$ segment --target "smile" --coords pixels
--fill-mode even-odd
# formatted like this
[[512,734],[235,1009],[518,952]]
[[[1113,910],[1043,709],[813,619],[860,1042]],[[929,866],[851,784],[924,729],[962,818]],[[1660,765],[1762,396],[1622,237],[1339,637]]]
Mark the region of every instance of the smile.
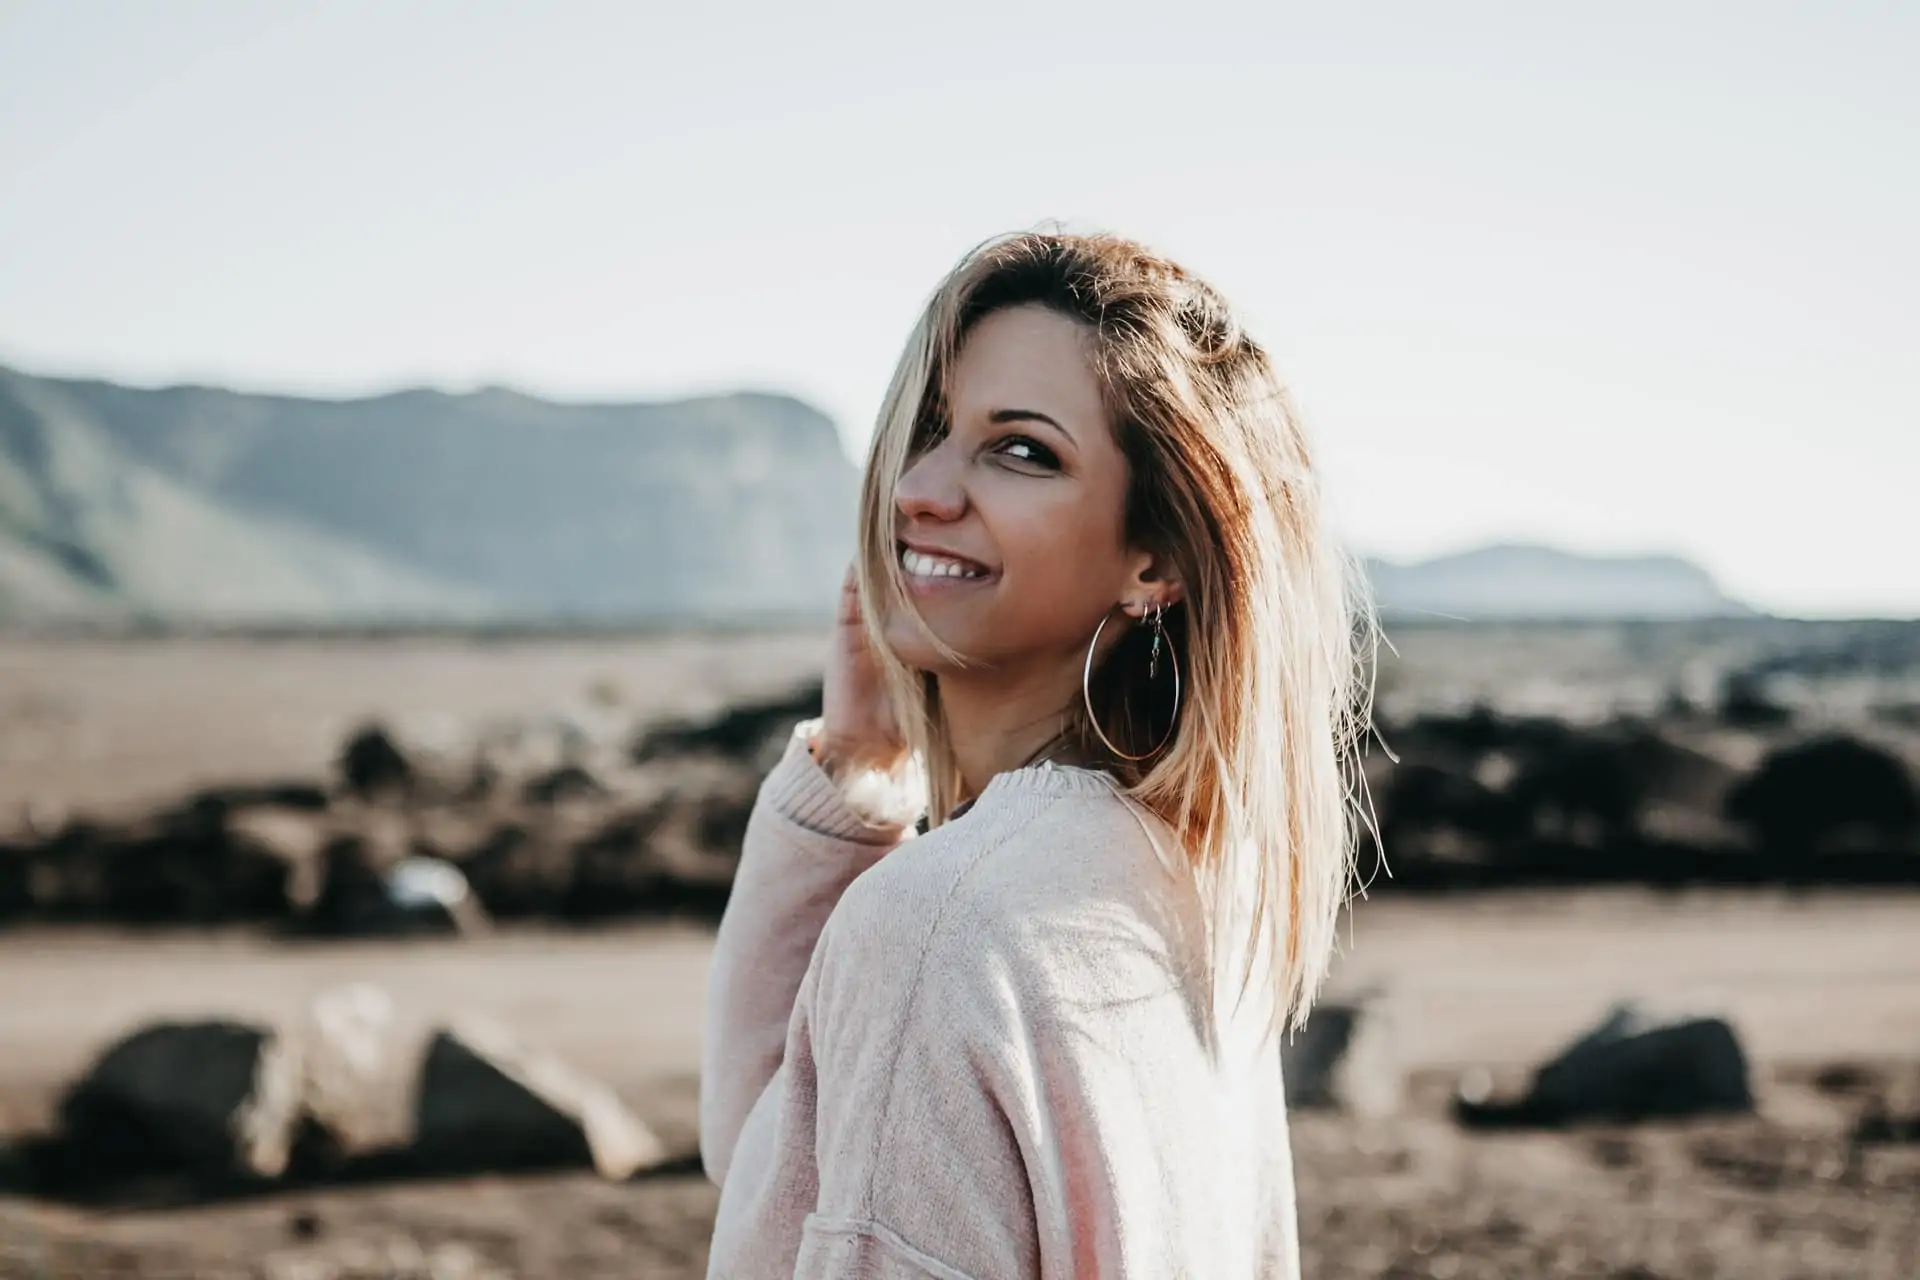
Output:
[[983,567],[966,561],[926,553],[903,547],[900,560],[903,570],[910,576],[920,579],[952,579],[972,581],[990,577],[992,573]]

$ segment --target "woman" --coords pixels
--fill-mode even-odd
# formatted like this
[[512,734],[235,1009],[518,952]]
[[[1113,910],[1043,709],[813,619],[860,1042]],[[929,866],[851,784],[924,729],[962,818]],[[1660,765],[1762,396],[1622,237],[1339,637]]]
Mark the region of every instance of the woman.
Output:
[[958,264],[927,304],[890,385],[864,474],[859,553],[844,590],[820,719],[801,725],[758,795],[711,970],[701,1105],[702,1159],[722,1190],[709,1274],[724,1277],[1296,1277],[1300,1266],[1277,1033],[1303,1019],[1326,971],[1348,887],[1372,626],[1349,561],[1331,540],[1311,456],[1285,389],[1221,297],[1176,265],[1125,239],[1031,232],[990,241]]

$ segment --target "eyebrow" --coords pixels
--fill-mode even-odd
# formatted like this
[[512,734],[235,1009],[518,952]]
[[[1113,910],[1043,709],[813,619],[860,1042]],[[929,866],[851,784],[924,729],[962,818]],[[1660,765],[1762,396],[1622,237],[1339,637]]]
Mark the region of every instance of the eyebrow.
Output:
[[1070,442],[1074,440],[1073,434],[1052,417],[1037,410],[1018,408],[1003,408],[991,412],[988,416],[989,423],[996,425],[1022,421],[1036,421],[1043,422],[1054,428]]

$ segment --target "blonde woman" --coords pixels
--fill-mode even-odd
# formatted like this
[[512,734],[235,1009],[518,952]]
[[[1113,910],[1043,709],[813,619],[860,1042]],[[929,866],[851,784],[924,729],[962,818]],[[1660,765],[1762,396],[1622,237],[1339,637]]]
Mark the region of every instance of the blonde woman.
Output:
[[910,338],[887,395],[864,474],[858,555],[844,590],[820,718],[800,726],[758,795],[711,969],[700,1111],[703,1163],[721,1189],[710,1276],[886,1278],[1297,1277],[1300,1253],[1277,1035],[1304,1018],[1326,972],[1350,878],[1372,625],[1352,564],[1331,539],[1310,450],[1285,388],[1221,295],[1167,259],[1122,238],[1031,232],[995,239],[968,255],[938,287]]

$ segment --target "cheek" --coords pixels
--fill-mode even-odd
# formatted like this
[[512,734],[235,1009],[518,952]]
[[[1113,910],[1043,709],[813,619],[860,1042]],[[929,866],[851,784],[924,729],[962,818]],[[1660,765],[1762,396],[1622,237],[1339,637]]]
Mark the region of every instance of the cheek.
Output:
[[1124,566],[1117,521],[1104,510],[1089,511],[1086,504],[1063,505],[1054,509],[1032,504],[1005,525],[1000,538],[1007,583],[1023,608],[1057,613],[1076,630],[1083,617],[1094,618],[1108,603]]

